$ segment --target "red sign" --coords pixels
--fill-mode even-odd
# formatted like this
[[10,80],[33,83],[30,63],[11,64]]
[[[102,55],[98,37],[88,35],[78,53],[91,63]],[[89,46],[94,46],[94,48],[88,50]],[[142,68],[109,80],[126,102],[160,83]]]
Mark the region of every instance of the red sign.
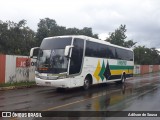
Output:
[[18,58],[17,56],[16,61],[16,67],[29,67],[30,65],[30,63],[31,59],[29,58]]

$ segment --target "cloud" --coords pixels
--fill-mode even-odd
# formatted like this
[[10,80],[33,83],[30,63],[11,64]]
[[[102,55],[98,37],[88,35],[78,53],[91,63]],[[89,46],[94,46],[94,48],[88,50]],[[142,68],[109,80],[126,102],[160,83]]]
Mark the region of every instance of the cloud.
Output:
[[88,27],[92,27],[94,33],[98,33],[104,39],[108,36],[109,32],[114,32],[114,30],[118,28],[121,24],[125,24],[127,29],[126,33],[128,37],[127,39],[131,39],[136,42],[138,42],[138,45],[145,45],[148,47],[153,47],[160,48],[160,37],[159,33],[160,29],[160,11],[159,7],[160,1],[158,0],[78,0],[80,1],[72,0],[40,0],[42,1],[36,0],[32,1],[20,0],[5,0],[1,1],[0,10],[1,20],[5,21],[10,20],[17,22],[22,19],[26,19],[29,27],[36,31],[39,20],[48,17],[56,20],[57,24],[68,27],[75,27],[79,28]]

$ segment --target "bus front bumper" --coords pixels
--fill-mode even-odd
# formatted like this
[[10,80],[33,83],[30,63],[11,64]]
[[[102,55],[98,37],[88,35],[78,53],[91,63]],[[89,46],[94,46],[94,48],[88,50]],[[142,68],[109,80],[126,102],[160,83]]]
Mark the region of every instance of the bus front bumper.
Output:
[[62,79],[52,80],[44,80],[46,79],[35,78],[36,84],[39,86],[52,86],[58,88],[69,88],[70,80],[69,78]]

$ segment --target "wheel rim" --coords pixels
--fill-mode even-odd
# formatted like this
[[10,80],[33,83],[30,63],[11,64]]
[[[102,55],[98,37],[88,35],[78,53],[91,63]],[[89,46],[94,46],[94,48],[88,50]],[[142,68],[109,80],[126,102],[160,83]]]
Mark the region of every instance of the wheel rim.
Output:
[[122,83],[124,83],[124,77],[122,77]]
[[84,84],[84,88],[87,89],[88,89],[90,85],[89,80],[85,79]]
[[126,82],[125,81],[125,77],[123,75],[122,79],[122,83]]

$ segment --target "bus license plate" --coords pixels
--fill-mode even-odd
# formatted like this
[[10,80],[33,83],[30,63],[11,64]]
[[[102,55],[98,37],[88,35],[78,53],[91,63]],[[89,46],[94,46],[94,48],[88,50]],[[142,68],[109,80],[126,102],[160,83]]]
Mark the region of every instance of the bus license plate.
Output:
[[51,85],[51,82],[45,82],[46,85]]

